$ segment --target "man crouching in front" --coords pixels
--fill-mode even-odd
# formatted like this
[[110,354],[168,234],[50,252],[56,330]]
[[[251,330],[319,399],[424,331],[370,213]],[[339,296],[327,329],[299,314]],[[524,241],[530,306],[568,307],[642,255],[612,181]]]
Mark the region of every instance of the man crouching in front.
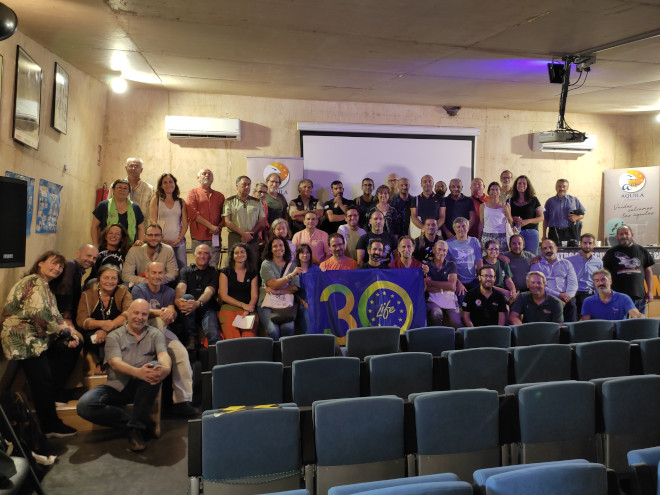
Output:
[[[110,368],[107,383],[96,387],[85,393],[78,402],[77,409],[78,415],[93,423],[109,427],[129,430],[129,449],[134,452],[145,451],[147,434],[154,426],[150,413],[162,382],[171,372],[171,361],[167,351],[164,335],[157,328],[147,325],[149,313],[149,304],[143,299],[135,299],[129,307],[127,313],[127,323],[107,335],[105,346],[105,359]],[[133,402],[133,410],[129,412],[121,406]]]

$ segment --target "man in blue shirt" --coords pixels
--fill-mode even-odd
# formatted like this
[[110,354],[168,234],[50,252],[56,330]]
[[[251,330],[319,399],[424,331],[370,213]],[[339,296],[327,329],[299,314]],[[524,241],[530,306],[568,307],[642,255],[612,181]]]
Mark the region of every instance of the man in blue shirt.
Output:
[[547,238],[553,240],[557,245],[561,245],[561,241],[567,241],[568,245],[577,245],[581,224],[580,220],[584,217],[585,209],[578,198],[567,194],[569,184],[566,179],[559,179],[556,183],[556,187],[557,195],[550,198],[546,201],[545,206],[543,226],[543,239]]
[[644,318],[643,314],[636,308],[630,296],[620,293],[611,290],[612,281],[610,272],[606,269],[595,270],[593,277],[593,282],[598,293],[588,297],[584,301],[582,309],[582,316],[581,320],[597,319],[612,320],[620,320],[628,318]]
[[575,300],[578,285],[575,271],[571,263],[567,260],[557,258],[557,246],[552,240],[547,239],[543,241],[541,246],[543,257],[539,262],[534,264],[530,267],[530,271],[538,271],[544,274],[547,280],[546,292],[551,295],[560,299],[563,306],[563,314],[565,322],[572,322],[577,321],[577,310]]
[[481,246],[477,238],[468,237],[469,221],[463,217],[459,217],[454,220],[453,225],[456,236],[447,241],[447,245],[449,252],[448,259],[456,263],[458,280],[457,291],[458,301],[461,305],[467,291],[479,286],[479,282],[476,275],[476,262],[481,259]]
[[592,255],[595,244],[595,235],[586,233],[580,237],[580,249],[579,253],[569,257],[566,259],[573,265],[578,281],[578,286],[575,298],[578,314],[581,314],[581,310],[584,299],[589,296],[595,294],[594,285],[592,281],[592,277],[595,271],[603,268],[602,260]]

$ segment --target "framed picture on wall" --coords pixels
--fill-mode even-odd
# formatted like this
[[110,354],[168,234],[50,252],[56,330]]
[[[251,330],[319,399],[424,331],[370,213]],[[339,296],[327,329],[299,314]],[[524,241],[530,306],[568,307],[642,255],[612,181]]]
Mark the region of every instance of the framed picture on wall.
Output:
[[27,53],[22,47],[17,46],[14,113],[13,126],[13,138],[18,141],[38,151],[39,138],[41,95],[42,69]]
[[66,134],[67,130],[68,100],[69,80],[69,74],[55,61],[54,87],[53,90],[53,103],[51,124],[53,128],[61,133]]

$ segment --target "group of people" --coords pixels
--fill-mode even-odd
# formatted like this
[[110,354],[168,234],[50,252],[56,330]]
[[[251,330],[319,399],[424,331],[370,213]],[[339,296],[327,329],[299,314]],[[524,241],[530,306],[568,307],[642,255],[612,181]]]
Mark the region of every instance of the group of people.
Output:
[[[182,198],[175,176],[162,173],[155,188],[141,180],[142,159],[128,158],[125,178],[113,182],[109,199],[101,201],[93,211],[90,244],[83,244],[68,262],[59,252],[49,251],[40,256],[26,275],[12,288],[0,320],[2,346],[7,358],[20,362],[29,383],[40,423],[47,436],[67,436],[77,433],[58,419],[54,403],[66,400],[64,386],[82,346],[99,358],[96,373],[108,373],[108,383],[85,393],[78,403],[78,415],[96,423],[128,430],[131,450],[142,451],[153,425],[149,413],[163,378],[172,374],[173,412],[190,417],[199,413],[192,405],[192,372],[188,351],[199,345],[201,333],[210,346],[219,340],[257,335],[259,328],[271,338],[313,331],[303,277],[318,271],[392,268],[422,270],[426,294],[427,325],[475,326],[536,321],[573,321],[577,319],[642,317],[646,303],[653,299],[650,253],[634,242],[631,228],[623,225],[617,232],[618,245],[608,251],[602,262],[593,255],[595,236],[579,232],[585,209],[577,198],[567,194],[568,181],[561,179],[556,184],[557,193],[542,206],[528,177],[505,171],[486,190],[482,178],[472,179],[469,196],[463,195],[461,179],[435,182],[429,174],[421,177],[422,194],[410,196],[410,179],[390,174],[378,189],[370,177],[361,181],[362,195],[352,200],[344,198],[342,182],[331,182],[332,199],[322,203],[311,195],[315,185],[307,178],[298,183],[299,196],[288,202],[278,190],[282,180],[276,172],[254,186],[247,175],[236,178],[236,193],[228,198],[212,188],[214,173],[206,168],[198,171],[199,186]],[[579,253],[567,259],[557,258],[558,245],[579,245]],[[226,264],[220,268],[222,228],[229,229]],[[185,239],[189,231],[194,261],[188,265]],[[130,414],[120,406],[133,401]]]

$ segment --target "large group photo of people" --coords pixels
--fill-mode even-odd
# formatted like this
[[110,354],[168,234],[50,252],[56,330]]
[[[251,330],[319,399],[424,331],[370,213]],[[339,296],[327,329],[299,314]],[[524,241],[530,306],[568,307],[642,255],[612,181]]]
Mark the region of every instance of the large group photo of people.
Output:
[[[197,172],[199,186],[183,194],[173,174],[163,172],[154,187],[142,180],[143,162],[137,157],[126,161],[126,177],[113,181],[109,196],[94,208],[90,234],[70,260],[57,251],[45,251],[10,291],[1,319],[4,356],[19,363],[31,389],[37,416],[46,436],[67,437],[77,432],[58,418],[55,403],[67,401],[64,386],[82,349],[93,358],[92,374],[108,374],[108,382],[85,393],[78,402],[78,415],[94,423],[129,431],[130,450],[143,451],[153,423],[149,413],[162,381],[171,374],[173,412],[187,418],[200,414],[193,404],[193,374],[188,353],[221,340],[262,335],[273,338],[319,331],[312,324],[303,280],[306,274],[327,270],[409,269],[422,271],[425,288],[427,326],[463,327],[518,324],[541,321],[562,323],[588,319],[644,318],[647,304],[653,300],[652,255],[635,241],[632,228],[620,225],[616,234],[618,245],[610,247],[602,258],[594,255],[598,237],[581,230],[585,209],[579,199],[569,193],[569,181],[558,177],[555,196],[538,199],[530,177],[506,170],[488,184],[476,176],[469,185],[456,178],[388,176],[362,179],[360,197],[346,198],[341,180],[321,185],[304,178],[297,185],[299,195],[289,202],[280,192],[281,177],[275,172],[262,179],[238,176],[232,192],[213,190],[214,172],[206,167]],[[312,195],[320,185],[331,190],[331,199],[322,203]],[[561,247],[579,248],[577,255],[558,256]],[[412,181],[421,185],[421,195],[410,195]],[[120,406],[134,403],[131,413]],[[227,244],[223,246],[223,229],[227,229]]]

